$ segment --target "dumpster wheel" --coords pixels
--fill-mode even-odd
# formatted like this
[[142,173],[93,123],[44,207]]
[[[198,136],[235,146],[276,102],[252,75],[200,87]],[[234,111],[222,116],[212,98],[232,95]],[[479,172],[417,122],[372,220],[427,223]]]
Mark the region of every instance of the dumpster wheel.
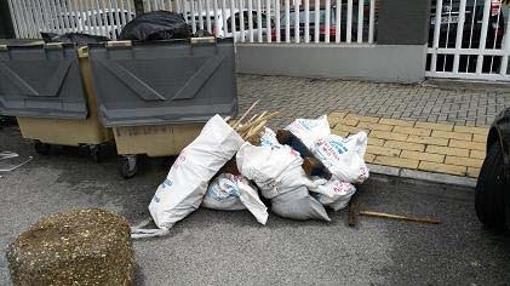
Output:
[[119,155],[119,170],[123,178],[128,179],[134,177],[138,171],[138,159],[137,155]]
[[44,143],[38,140],[34,140],[34,148],[36,152],[37,153],[41,155],[48,155],[50,151],[51,147],[50,144]]
[[100,145],[91,145],[89,146],[90,154],[94,162],[98,163],[102,161],[102,150]]

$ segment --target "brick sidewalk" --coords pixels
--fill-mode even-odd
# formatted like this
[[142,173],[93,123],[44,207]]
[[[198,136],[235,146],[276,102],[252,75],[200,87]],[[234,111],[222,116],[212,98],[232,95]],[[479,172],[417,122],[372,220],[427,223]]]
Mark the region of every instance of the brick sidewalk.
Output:
[[318,80],[280,76],[238,75],[240,107],[243,111],[256,100],[260,100],[254,112],[279,110],[281,115],[271,121],[270,126],[274,128],[280,128],[285,126],[296,118],[315,118],[323,114],[336,113],[330,118],[334,134],[345,136],[355,131],[364,130],[369,133],[369,146],[367,152],[366,161],[372,164],[396,167],[405,170],[415,170],[460,176],[477,177],[485,154],[485,144],[487,127],[504,108],[510,106],[510,86],[477,85],[454,82],[448,82],[440,86],[426,85],[408,85],[336,80]]
[[361,116],[353,114],[337,113],[330,113],[328,117],[333,133],[343,137],[362,131],[368,134],[368,146],[365,161],[372,164],[460,176],[477,177],[485,155],[485,146],[488,129],[481,127],[472,127],[447,123],[433,123],[418,121],[410,121],[373,117]]
[[312,118],[335,111],[351,112],[361,115],[367,115],[397,119],[444,123],[453,122],[460,125],[475,126],[485,126],[490,125],[496,115],[506,107],[510,106],[510,87],[503,86],[498,89],[490,88],[486,91],[483,87],[473,88],[468,85],[458,83],[452,84],[446,84],[446,88],[421,85],[408,85],[354,81],[332,80],[318,80],[292,77],[278,76],[239,75],[238,79],[240,103],[241,109],[246,109],[254,100],[261,99],[256,110],[281,110],[281,115],[272,122],[273,127],[282,127],[298,117]]

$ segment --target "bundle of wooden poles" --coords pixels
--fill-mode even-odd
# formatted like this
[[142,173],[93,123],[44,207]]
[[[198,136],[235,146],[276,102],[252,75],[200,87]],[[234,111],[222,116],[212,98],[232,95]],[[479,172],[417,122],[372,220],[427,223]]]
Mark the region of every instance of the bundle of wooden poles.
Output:
[[259,101],[257,99],[238,119],[232,120],[226,119],[226,120],[232,128],[238,132],[243,139],[255,145],[258,145],[260,141],[260,136],[264,128],[270,119],[276,116],[279,112],[270,112],[264,111],[259,114],[254,114],[250,116],[250,114]]

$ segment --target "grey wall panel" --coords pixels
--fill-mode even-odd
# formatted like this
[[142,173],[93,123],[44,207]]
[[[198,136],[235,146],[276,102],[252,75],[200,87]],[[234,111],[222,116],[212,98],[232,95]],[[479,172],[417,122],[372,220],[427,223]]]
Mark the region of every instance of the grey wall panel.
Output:
[[388,82],[399,82],[406,83],[419,82],[424,79],[425,61],[425,45],[361,45],[357,46],[349,45],[338,46],[328,45],[311,45],[263,44],[253,45],[237,45],[237,72],[242,73],[273,75],[283,75],[328,78],[355,79]]
[[13,26],[12,19],[8,5],[7,1],[3,0],[1,0],[0,3],[0,38],[12,38],[15,36]]

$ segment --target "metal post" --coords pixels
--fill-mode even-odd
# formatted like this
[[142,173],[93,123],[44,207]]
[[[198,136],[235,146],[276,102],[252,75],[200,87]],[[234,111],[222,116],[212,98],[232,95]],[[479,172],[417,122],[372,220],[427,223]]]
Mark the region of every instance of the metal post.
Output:
[[143,0],[133,0],[134,2],[135,12],[137,16],[144,14],[144,7]]
[[[431,0],[379,0],[378,11],[377,27],[375,32],[376,42],[381,45],[423,45],[427,43],[430,27],[430,12]],[[437,10],[442,12],[442,3],[450,0],[437,0]],[[441,12],[439,12],[439,18],[436,18],[436,27],[441,24]],[[436,33],[434,35],[440,35]]]
[[9,8],[7,4],[7,1],[0,1],[0,38],[14,38],[14,32],[12,19]]

